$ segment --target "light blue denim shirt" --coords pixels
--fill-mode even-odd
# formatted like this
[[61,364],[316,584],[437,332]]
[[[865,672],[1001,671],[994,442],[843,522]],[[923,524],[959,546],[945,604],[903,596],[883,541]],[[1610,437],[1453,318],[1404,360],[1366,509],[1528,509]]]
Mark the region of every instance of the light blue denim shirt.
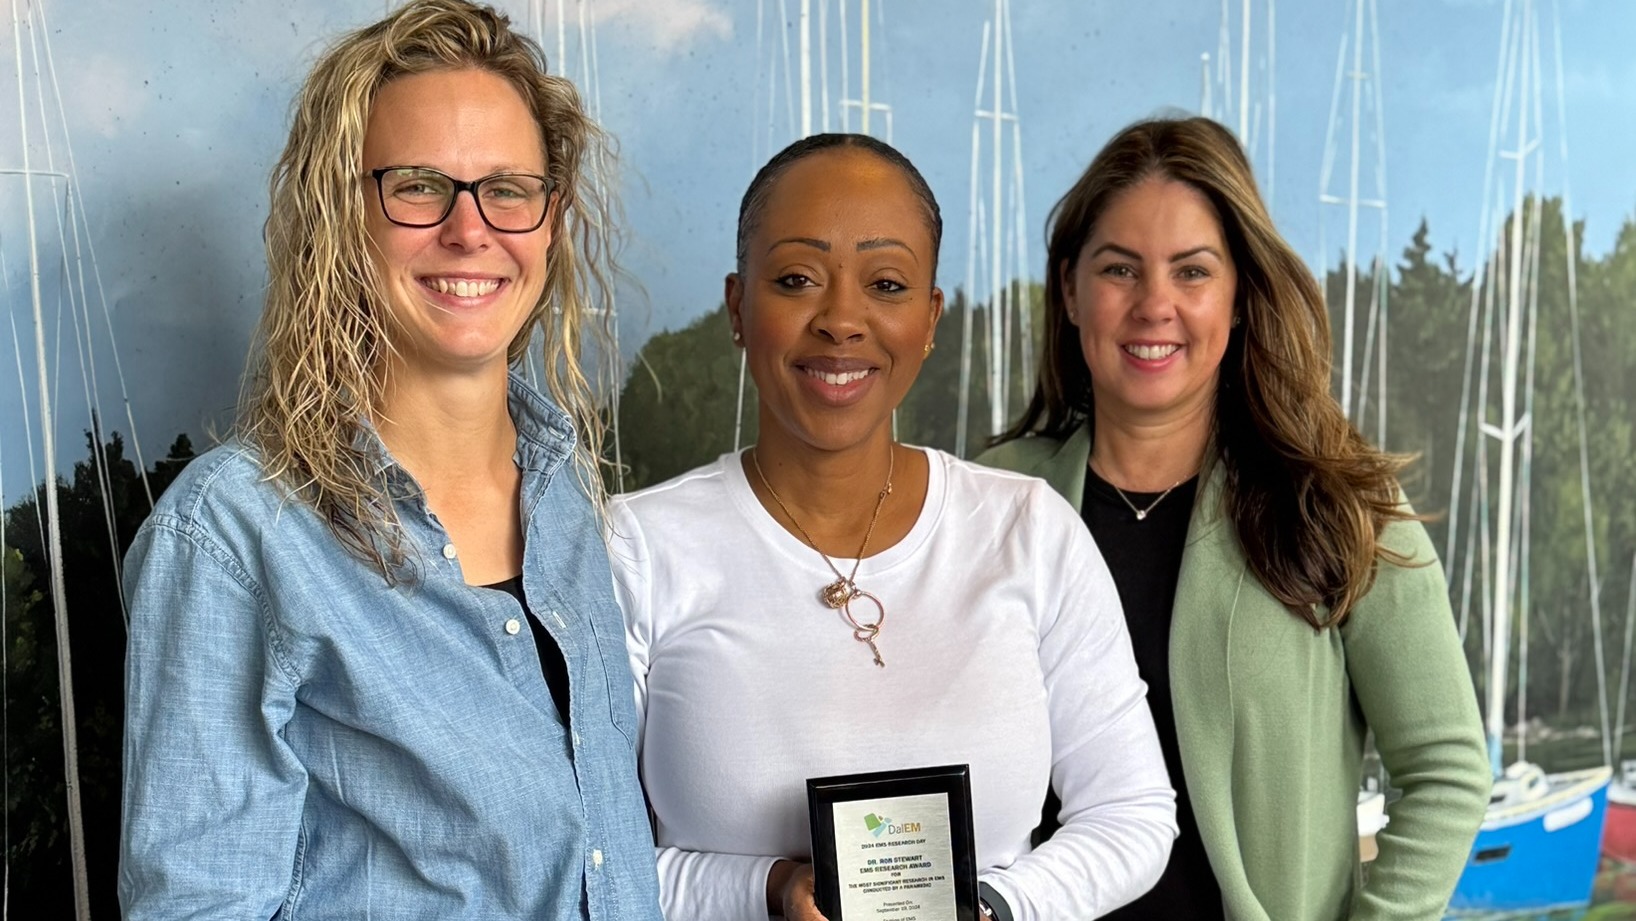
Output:
[[660,921],[652,839],[633,757],[636,719],[623,631],[598,522],[570,463],[575,434],[566,415],[513,378],[509,406],[519,432],[516,461],[523,473],[524,589],[530,608],[561,649],[570,677],[569,727],[564,727],[547,688],[531,630],[514,597],[464,584],[452,544],[409,477],[370,436],[393,492],[419,579],[389,588],[379,573],[345,552],[316,513],[264,475],[252,449],[233,441],[195,460],[165,495],[130,547],[126,571],[131,630],[127,669],[124,811],[119,889],[126,919],[506,919]]

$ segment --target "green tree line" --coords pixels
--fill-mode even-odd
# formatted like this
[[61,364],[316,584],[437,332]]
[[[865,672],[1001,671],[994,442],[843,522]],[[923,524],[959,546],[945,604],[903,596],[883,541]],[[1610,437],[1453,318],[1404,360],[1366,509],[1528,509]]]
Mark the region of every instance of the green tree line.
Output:
[[[1580,480],[1578,422],[1569,317],[1567,242],[1559,200],[1545,200],[1538,216],[1538,310],[1534,368],[1528,599],[1514,599],[1513,656],[1519,656],[1524,616],[1530,641],[1527,712],[1559,724],[1596,724],[1596,686]],[[1504,267],[1487,261],[1464,267],[1456,254],[1436,252],[1425,222],[1380,279],[1365,266],[1356,282],[1353,385],[1363,393],[1359,426],[1372,441],[1379,434],[1378,345],[1364,361],[1370,305],[1384,292],[1388,320],[1384,447],[1414,457],[1402,479],[1441,553],[1446,546],[1454,508],[1452,488],[1475,283]],[[1609,254],[1588,259],[1574,246],[1588,454],[1610,693],[1616,690],[1636,530],[1636,471],[1632,427],[1636,397],[1636,222],[1626,222]],[[626,489],[653,484],[714,459],[733,448],[740,364],[723,305],[680,329],[655,335],[638,351],[619,403]],[[1499,423],[1501,304],[1491,306],[1486,292],[1478,298],[1477,331],[1493,323],[1487,408],[1475,407],[1481,358],[1474,356],[1464,441],[1459,531],[1447,566],[1456,612],[1465,611],[1467,647],[1480,688],[1487,682],[1481,568],[1475,565],[1470,593],[1462,592],[1466,560],[1479,560],[1482,548],[1467,546],[1478,508],[1472,495],[1482,422]],[[900,440],[955,451],[965,294],[956,290],[949,299],[934,351],[897,415]],[[975,455],[990,435],[986,385],[986,304],[974,304],[966,457]],[[1335,393],[1341,392],[1345,274],[1336,269],[1324,281],[1333,319]],[[1021,375],[1023,342],[1016,342],[1010,360],[1006,417],[1016,419],[1033,385]],[[756,401],[753,383],[746,380],[740,446],[755,441]],[[1488,515],[1497,503],[1498,449],[1487,445]],[[1033,284],[1026,292],[1040,330],[1041,289]],[[1510,719],[1515,719],[1517,661],[1509,672]],[[1525,229],[1536,216],[1523,214]]]
[[[1530,509],[1528,712],[1556,726],[1595,725],[1597,698],[1580,482],[1579,435],[1567,289],[1567,245],[1559,202],[1546,201],[1539,216]],[[125,626],[116,566],[149,508],[140,476],[117,432],[104,440],[87,432],[86,454],[67,479],[53,479],[61,509],[93,917],[117,918],[114,888],[118,838]],[[6,839],[10,904],[39,917],[68,917],[72,910],[55,634],[41,519],[43,484],[4,511],[4,712]],[[1440,551],[1447,543],[1474,282],[1492,274],[1488,260],[1463,266],[1456,254],[1438,253],[1424,224],[1383,276],[1360,276],[1356,302],[1366,308],[1384,284],[1389,317],[1385,447],[1418,456],[1403,478]],[[1608,254],[1575,261],[1588,453],[1610,694],[1616,691],[1636,531],[1636,237],[1636,221],[1627,221]],[[733,448],[740,368],[723,307],[679,329],[654,335],[640,350],[622,390],[618,417],[626,489],[641,488],[707,462]],[[897,415],[901,440],[952,450],[955,446],[966,296],[954,291],[925,369]],[[966,457],[980,450],[988,436],[985,304],[973,304]],[[1499,423],[1499,362],[1489,361],[1488,405],[1466,422],[1460,534],[1470,534],[1476,508],[1470,495],[1479,421]],[[1479,686],[1485,682],[1482,582],[1475,572],[1466,614],[1468,649]],[[1011,347],[1006,416],[1015,418],[1032,387],[1022,373],[1024,350],[1033,348],[1018,335]],[[185,434],[146,475],[157,496],[194,455]],[[1462,535],[1446,564],[1459,617],[1463,568],[1476,556]],[[1325,278],[1340,349],[1344,277],[1336,271]],[[753,443],[757,425],[753,382],[746,381],[740,444]],[[1359,388],[1377,367],[1361,363],[1367,309],[1360,309],[1355,321]],[[1381,403],[1371,384],[1359,426],[1373,439]],[[1039,330],[1040,288],[1034,284],[1012,291],[1029,305]],[[1487,481],[1497,483],[1497,451],[1489,444]],[[1513,663],[1508,691],[1515,718],[1517,669]],[[1521,622],[1511,648],[1520,656]],[[1486,298],[1478,298],[1480,335]]]

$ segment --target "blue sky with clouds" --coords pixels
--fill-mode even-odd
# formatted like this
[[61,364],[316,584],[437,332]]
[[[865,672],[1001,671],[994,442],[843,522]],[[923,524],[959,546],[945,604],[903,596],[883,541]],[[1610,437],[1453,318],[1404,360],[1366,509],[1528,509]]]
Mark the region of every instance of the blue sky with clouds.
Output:
[[[86,220],[83,247],[93,248],[136,424],[150,463],[176,433],[226,425],[264,280],[260,242],[268,170],[282,142],[293,88],[329,37],[379,16],[390,5],[373,0],[18,0],[36,27],[20,33],[31,167],[40,169],[49,155],[64,172],[70,143]],[[583,79],[586,61],[575,26],[582,10],[595,37],[596,88],[604,123],[621,139],[630,240],[627,262],[646,289],[645,303],[622,303],[622,336],[627,346],[715,307],[730,263],[736,203],[759,160],[794,136],[782,73],[782,49],[801,0],[568,0],[565,70]],[[1036,263],[1048,207],[1113,131],[1132,120],[1168,108],[1199,109],[1202,53],[1216,55],[1223,21],[1221,0],[1021,0],[1012,14],[1028,240]],[[1395,258],[1423,215],[1431,222],[1433,243],[1474,262],[1504,0],[1379,0],[1379,89],[1384,126],[1388,253]],[[1619,0],[1538,0],[1543,28],[1548,193],[1571,183],[1575,215],[1586,221],[1587,250],[1602,253],[1636,208],[1636,3]],[[923,169],[945,210],[944,283],[951,287],[965,276],[973,103],[984,23],[993,13],[993,0],[874,0],[871,96],[891,106],[894,141]],[[1296,248],[1316,262],[1323,238],[1332,261],[1344,240],[1344,212],[1317,204],[1338,48],[1350,21],[1347,0],[1287,0],[1277,6],[1273,212]],[[9,325],[0,324],[0,488],[9,503],[29,482],[23,412],[38,426],[23,180],[0,174],[0,261],[5,265],[4,304],[23,342],[21,388]],[[35,180],[49,363],[60,409],[60,454],[77,458],[88,414],[73,325],[56,306],[70,234],[56,235],[63,188]],[[9,27],[0,51],[0,169],[22,165],[15,39]],[[126,431],[101,299],[89,275],[98,386],[109,428]],[[501,0],[519,26],[542,22],[548,56],[557,59],[557,1]],[[1252,96],[1266,106],[1266,0],[1252,2]],[[1560,162],[1552,8],[1559,8],[1569,168]],[[815,13],[828,9],[830,96],[839,97],[839,0],[811,0]],[[851,90],[858,92],[857,1],[849,22]],[[1268,133],[1262,118],[1256,148],[1265,189]],[[1242,0],[1230,0],[1235,64]],[[1345,149],[1330,191],[1345,192]],[[1363,192],[1372,197],[1373,156],[1365,158]]]

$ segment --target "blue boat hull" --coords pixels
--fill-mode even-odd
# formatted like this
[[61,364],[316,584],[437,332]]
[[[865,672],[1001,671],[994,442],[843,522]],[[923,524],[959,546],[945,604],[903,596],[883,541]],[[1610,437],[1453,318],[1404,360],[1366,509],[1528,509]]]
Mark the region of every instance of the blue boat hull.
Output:
[[1450,904],[1450,916],[1504,912],[1544,911],[1583,906],[1590,902],[1597,867],[1607,804],[1607,779],[1566,799],[1552,798],[1553,802],[1532,810],[1505,810],[1510,814],[1497,816],[1493,810],[1477,837]]

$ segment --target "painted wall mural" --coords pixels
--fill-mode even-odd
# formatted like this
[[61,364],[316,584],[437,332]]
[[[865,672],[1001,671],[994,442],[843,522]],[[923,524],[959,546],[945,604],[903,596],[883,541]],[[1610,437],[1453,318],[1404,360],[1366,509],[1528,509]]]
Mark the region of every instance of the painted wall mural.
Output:
[[[1514,769],[1493,827],[1538,823],[1547,854],[1607,918],[1636,916],[1636,814],[1629,669],[1636,614],[1636,329],[1636,6],[1624,0],[1175,0],[1147,5],[1095,0],[498,0],[619,140],[628,281],[617,293],[618,374],[603,387],[617,432],[608,484],[622,490],[660,481],[754,438],[754,408],[721,308],[739,198],[755,169],[789,140],[818,131],[864,131],[895,143],[920,167],[940,199],[946,224],[939,280],[950,298],[936,350],[897,419],[902,439],[971,454],[1019,412],[1030,386],[1041,301],[1044,220],[1054,202],[1112,132],[1146,114],[1201,111],[1234,129],[1246,146],[1277,222],[1327,288],[1334,327],[1334,389],[1361,430],[1390,449],[1419,455],[1404,483],[1437,542],[1482,703]],[[89,916],[114,918],[124,623],[117,561],[156,497],[190,458],[227,432],[265,279],[261,242],[269,178],[296,85],[326,41],[395,5],[371,0],[9,0],[0,57],[0,613],[3,628],[6,900],[64,918],[79,904]],[[1527,879],[1520,839],[1474,857],[1473,872]],[[1579,828],[1579,844],[1545,836],[1552,825]]]

